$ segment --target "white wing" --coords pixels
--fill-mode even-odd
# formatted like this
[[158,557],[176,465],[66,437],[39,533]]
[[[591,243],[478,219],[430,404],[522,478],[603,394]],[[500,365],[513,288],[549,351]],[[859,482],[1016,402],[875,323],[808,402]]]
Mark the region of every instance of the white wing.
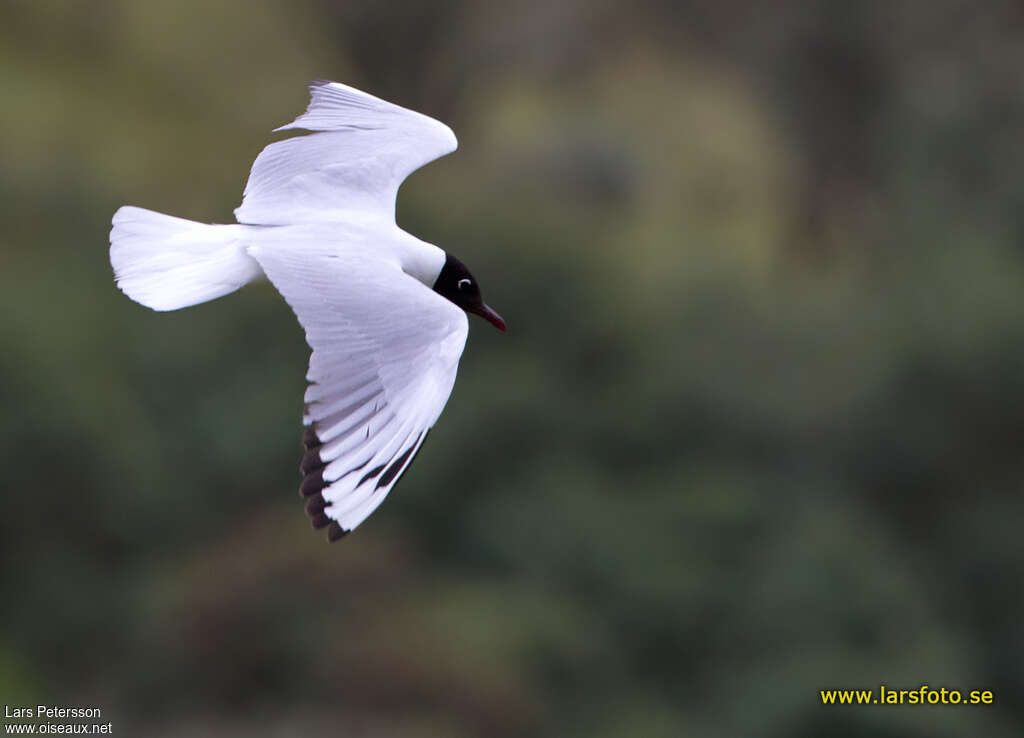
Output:
[[339,212],[370,211],[385,215],[393,221],[397,190],[406,177],[421,166],[455,150],[458,142],[452,130],[438,121],[336,82],[316,81],[310,86],[311,101],[305,114],[277,130],[305,129],[316,133],[291,138],[268,145],[255,160],[244,193],[243,203],[234,211],[239,223],[270,225],[339,220]]
[[444,407],[451,392],[468,331],[466,313],[387,261],[370,258],[356,249],[321,255],[297,254],[293,249],[251,247],[249,251],[295,312],[313,350],[309,367],[304,418],[306,451],[301,468],[305,477],[299,491],[310,500],[306,507],[316,529],[330,525],[329,538],[334,541],[361,523],[383,500],[416,453]]

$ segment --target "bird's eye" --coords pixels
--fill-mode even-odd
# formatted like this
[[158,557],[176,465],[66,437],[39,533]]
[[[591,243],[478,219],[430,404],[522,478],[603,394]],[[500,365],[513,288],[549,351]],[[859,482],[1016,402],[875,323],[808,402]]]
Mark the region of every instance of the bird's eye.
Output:
[[460,291],[464,291],[470,288],[472,283],[470,279],[466,278],[458,280],[457,286]]

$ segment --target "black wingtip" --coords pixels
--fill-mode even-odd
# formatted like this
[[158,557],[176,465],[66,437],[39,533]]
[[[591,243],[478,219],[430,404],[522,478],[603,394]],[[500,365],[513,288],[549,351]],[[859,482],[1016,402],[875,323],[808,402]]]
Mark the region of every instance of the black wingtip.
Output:
[[299,488],[300,497],[309,497],[318,494],[327,486],[323,476],[323,470],[322,468],[305,476]]
[[309,498],[305,506],[306,513],[311,517],[320,513],[323,512],[326,507],[326,502],[322,494],[318,494]]
[[339,540],[352,531],[343,529],[337,521],[333,521],[328,528],[327,535],[329,542],[333,543]]
[[325,512],[328,504],[323,495],[323,491],[328,485],[323,476],[324,469],[326,465],[320,456],[319,449],[322,444],[314,429],[311,427],[306,429],[303,435],[303,443],[306,450],[300,465],[300,470],[304,477],[299,489],[300,495],[306,499],[305,511],[309,517],[313,528],[318,529],[327,528],[327,537],[330,542],[337,542],[351,531],[343,529],[339,523],[330,519]]
[[303,436],[303,443],[306,449],[308,450],[320,447],[323,444],[313,427],[309,427],[305,429]]
[[300,471],[303,476],[309,475],[313,472],[324,468],[327,464],[321,459],[319,450],[315,448],[311,448],[306,451],[300,463]]

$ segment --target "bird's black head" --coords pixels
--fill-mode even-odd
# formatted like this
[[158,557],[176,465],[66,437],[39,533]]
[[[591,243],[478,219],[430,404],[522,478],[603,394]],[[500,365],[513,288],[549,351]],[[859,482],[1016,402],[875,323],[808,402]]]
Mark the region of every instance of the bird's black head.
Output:
[[477,281],[462,262],[450,254],[446,253],[446,261],[433,287],[435,291],[467,312],[476,314],[487,320],[500,330],[504,332],[506,328],[504,321],[496,312],[484,303]]

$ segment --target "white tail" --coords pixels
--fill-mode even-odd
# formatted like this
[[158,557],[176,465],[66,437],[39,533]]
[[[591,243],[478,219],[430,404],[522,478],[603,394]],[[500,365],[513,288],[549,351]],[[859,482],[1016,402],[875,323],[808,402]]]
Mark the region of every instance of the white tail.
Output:
[[241,239],[245,227],[238,225],[208,225],[126,205],[117,210],[112,221],[110,257],[118,287],[133,300],[158,311],[174,310],[208,301],[232,292],[260,275],[262,271],[256,261],[247,254]]

